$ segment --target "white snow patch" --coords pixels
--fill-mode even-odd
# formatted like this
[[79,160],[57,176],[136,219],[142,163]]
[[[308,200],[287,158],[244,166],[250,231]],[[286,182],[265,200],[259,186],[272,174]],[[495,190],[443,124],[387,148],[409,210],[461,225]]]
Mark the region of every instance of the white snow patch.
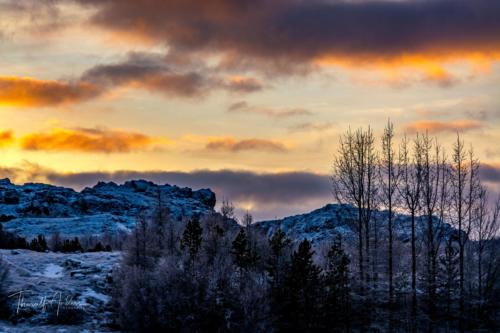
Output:
[[63,272],[63,267],[50,263],[45,267],[45,269],[43,275],[44,276],[50,278],[58,278],[62,276]]
[[97,292],[90,288],[87,288],[82,294],[82,298],[86,299],[87,298],[94,298],[104,303],[108,303],[110,299],[110,297],[104,294],[100,293]]

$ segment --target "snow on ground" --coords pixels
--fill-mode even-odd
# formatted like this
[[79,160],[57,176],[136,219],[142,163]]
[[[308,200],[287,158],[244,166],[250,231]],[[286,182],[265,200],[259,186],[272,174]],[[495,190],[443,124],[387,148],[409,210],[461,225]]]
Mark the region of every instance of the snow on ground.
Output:
[[109,302],[111,297],[102,293],[99,293],[94,290],[90,288],[87,288],[84,292],[81,297],[82,298],[86,301],[87,301],[90,299],[95,299],[105,304]]
[[[14,319],[18,321],[15,325],[10,322],[0,321],[0,332],[86,332],[109,332],[113,331],[106,325],[113,321],[113,315],[109,307],[110,279],[112,270],[119,262],[121,258],[121,252],[76,253],[72,254],[52,253],[43,253],[26,250],[0,250],[0,254],[10,269],[7,288],[10,303],[15,312]],[[55,314],[56,304],[70,305],[82,311],[84,319],[79,325],[49,325],[50,313]],[[46,304],[45,311],[41,304]],[[61,312],[59,316],[67,315]]]
[[63,267],[50,263],[45,267],[45,270],[43,274],[43,276],[50,278],[58,278],[62,276],[63,271]]
[[45,235],[47,237],[57,232],[66,237],[79,237],[87,235],[90,236],[107,234],[116,234],[123,231],[127,232],[131,230],[136,222],[135,218],[123,216],[116,216],[109,214],[101,214],[97,215],[62,218],[30,217],[17,218],[3,224],[5,229],[19,235],[30,238],[35,237],[39,234]]

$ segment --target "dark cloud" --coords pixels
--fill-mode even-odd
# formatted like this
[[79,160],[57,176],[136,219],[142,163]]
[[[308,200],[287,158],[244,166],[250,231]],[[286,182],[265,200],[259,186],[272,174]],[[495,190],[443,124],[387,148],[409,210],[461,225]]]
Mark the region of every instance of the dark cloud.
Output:
[[228,79],[224,86],[227,90],[238,93],[249,93],[258,91],[263,90],[264,86],[260,81],[254,78],[238,77]]
[[335,126],[331,123],[329,122],[315,123],[309,122],[305,122],[303,123],[299,123],[288,128],[292,132],[310,132],[308,131],[317,132],[321,132],[329,130],[333,128]]
[[481,164],[480,171],[480,176],[482,180],[487,182],[498,183],[500,186],[500,166],[497,166],[485,164]]
[[303,172],[269,173],[256,173],[244,171],[235,171],[227,170],[215,171],[201,170],[190,172],[170,172],[160,171],[156,172],[122,171],[111,173],[97,172],[66,174],[52,173],[47,175],[49,181],[65,186],[80,188],[93,185],[100,180],[121,182],[132,179],[143,178],[158,183],[167,183],[196,188],[208,187],[222,190],[224,196],[231,200],[246,201],[253,201],[261,203],[269,202],[273,203],[286,202],[293,204],[308,198],[316,198],[331,194],[330,181],[328,176],[313,173]]
[[247,102],[245,101],[238,101],[240,102],[236,102],[230,105],[227,110],[229,112],[240,112],[240,110],[244,110],[248,108],[249,106]]
[[244,101],[239,101],[241,102],[236,102],[230,105],[227,110],[230,113],[256,114],[267,116],[273,118],[288,118],[300,116],[309,116],[314,114],[310,111],[302,108],[274,108],[255,106],[250,105]]
[[[88,70],[82,75],[81,80],[85,82],[91,82],[109,89],[118,86],[127,85],[169,95],[185,97],[196,97],[201,96],[213,90],[221,89],[232,92],[243,93],[250,93],[262,90],[264,85],[254,78],[238,77],[223,79],[213,74],[211,70],[200,65],[196,66],[192,62],[183,63],[175,56],[141,53],[130,53],[125,61],[113,64],[98,65]],[[186,70],[186,67],[195,67],[198,71]]]
[[166,43],[173,48],[186,52],[195,51],[223,52],[234,63],[243,64],[256,59],[262,63],[272,63],[282,70],[320,58],[329,57],[339,57],[358,62],[386,59],[391,60],[410,54],[430,54],[442,56],[473,52],[489,55],[498,52],[500,48],[500,2],[496,0],[376,1],[278,0],[245,0],[239,1],[227,0],[207,1],[185,0],[147,0],[139,2],[132,0],[73,0],[83,4],[93,6],[98,9],[92,20],[95,24],[120,32],[135,31],[140,34]]
[[256,151],[271,152],[275,152],[282,153],[287,151],[287,148],[282,143],[274,141],[269,140],[252,138],[253,139],[245,139],[239,140],[231,138],[224,138],[222,139],[215,139],[208,142],[205,147],[206,150],[236,153],[251,150]]
[[158,55],[131,53],[125,61],[119,63],[103,65],[98,65],[88,70],[82,75],[81,80],[87,82],[92,82],[108,89],[118,86],[129,85],[136,87],[159,92],[170,95],[189,97],[202,95],[210,86],[212,82],[207,78],[200,74],[195,72],[187,72],[179,73],[174,71],[167,66],[164,58]]

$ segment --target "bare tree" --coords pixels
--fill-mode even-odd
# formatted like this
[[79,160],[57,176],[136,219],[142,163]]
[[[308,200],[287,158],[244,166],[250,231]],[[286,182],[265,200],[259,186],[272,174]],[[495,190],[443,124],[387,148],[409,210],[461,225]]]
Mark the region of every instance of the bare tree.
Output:
[[393,303],[394,292],[393,273],[393,207],[395,203],[400,173],[397,156],[394,149],[394,125],[389,121],[384,130],[384,133],[382,137],[382,154],[380,164],[380,176],[382,192],[381,196],[383,204],[387,207],[388,213],[388,268],[389,288],[388,292],[389,304]]
[[475,158],[472,149],[467,153],[464,142],[457,133],[457,138],[453,148],[453,159],[451,169],[452,200],[454,217],[453,221],[458,231],[459,255],[459,264],[460,320],[460,328],[463,332],[464,326],[465,303],[464,272],[465,245],[468,239],[472,224],[472,208],[478,196],[479,181],[478,178],[478,162]]
[[479,193],[479,198],[478,203],[474,211],[475,218],[472,233],[477,245],[477,268],[478,294],[481,305],[484,302],[483,287],[484,274],[483,269],[483,264],[484,256],[487,246],[492,242],[499,232],[500,226],[499,220],[500,214],[500,196],[497,200],[492,211],[488,207],[488,197],[486,189],[482,187]]
[[220,207],[220,212],[223,218],[224,222],[226,222],[229,220],[234,218],[235,216],[235,209],[233,203],[226,199],[223,199],[222,202],[221,209]]
[[413,151],[410,150],[406,135],[402,142],[400,151],[401,185],[398,187],[403,204],[411,216],[411,286],[412,292],[412,316],[415,320],[417,309],[417,292],[416,285],[417,269],[416,246],[415,219],[421,205],[421,200],[423,171],[423,153],[422,140],[418,134],[413,145]]
[[[358,218],[358,238],[359,272],[360,282],[364,280],[369,281],[369,275],[364,269],[366,260],[366,265],[367,271],[369,266],[369,257],[370,253],[369,240],[370,236],[369,229],[369,225],[375,204],[376,196],[376,178],[377,156],[374,145],[374,138],[372,130],[369,127],[367,130],[359,129],[356,132],[348,131],[340,137],[340,146],[338,154],[333,163],[333,174],[332,178],[333,190],[336,200],[340,203],[349,203],[356,207]],[[367,257],[363,257],[363,248]],[[363,234],[365,239],[363,245]]]
[[437,259],[441,240],[443,235],[442,225],[448,205],[449,198],[447,189],[449,176],[448,167],[446,157],[444,152],[438,143],[430,138],[427,132],[422,139],[422,191],[422,201],[423,211],[426,217],[427,223],[426,241],[427,253],[426,273],[427,297],[429,312],[432,318],[435,314]]

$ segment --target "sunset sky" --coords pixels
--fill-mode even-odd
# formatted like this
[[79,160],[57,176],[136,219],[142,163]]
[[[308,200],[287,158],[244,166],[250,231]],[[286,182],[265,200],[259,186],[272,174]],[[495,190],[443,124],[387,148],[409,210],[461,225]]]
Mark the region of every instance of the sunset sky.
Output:
[[17,182],[42,181],[81,189],[100,180],[122,181],[129,178],[142,178],[194,187],[212,187],[219,196],[233,200],[240,210],[248,209],[259,219],[308,211],[332,200],[328,178],[339,135],[350,127],[372,126],[378,139],[388,118],[395,123],[399,136],[427,130],[446,144],[460,131],[486,167],[483,178],[494,188],[500,184],[500,1],[496,0],[210,0],[0,0],[0,141],[2,173]]

